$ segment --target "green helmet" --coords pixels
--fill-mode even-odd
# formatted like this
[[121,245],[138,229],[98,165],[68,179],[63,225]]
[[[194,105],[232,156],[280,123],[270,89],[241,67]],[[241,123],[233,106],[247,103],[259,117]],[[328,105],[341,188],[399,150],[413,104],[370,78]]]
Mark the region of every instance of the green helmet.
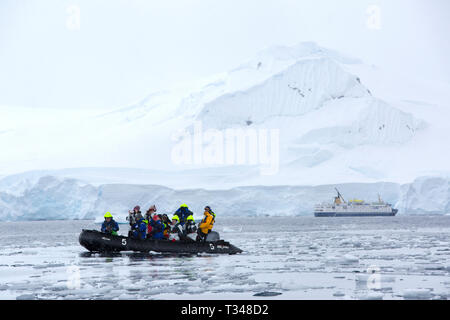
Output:
[[187,204],[181,204],[180,207],[186,207],[187,208],[188,207]]
[[106,212],[104,216],[104,218],[112,218],[112,216],[110,212]]

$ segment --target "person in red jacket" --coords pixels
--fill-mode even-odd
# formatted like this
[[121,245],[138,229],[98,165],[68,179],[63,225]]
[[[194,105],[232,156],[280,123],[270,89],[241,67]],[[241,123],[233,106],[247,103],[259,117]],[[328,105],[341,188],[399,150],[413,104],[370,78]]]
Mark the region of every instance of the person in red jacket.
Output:
[[149,222],[149,226],[152,228],[151,233],[148,234],[148,237],[154,239],[164,239],[164,225],[159,215],[155,214],[154,214]]

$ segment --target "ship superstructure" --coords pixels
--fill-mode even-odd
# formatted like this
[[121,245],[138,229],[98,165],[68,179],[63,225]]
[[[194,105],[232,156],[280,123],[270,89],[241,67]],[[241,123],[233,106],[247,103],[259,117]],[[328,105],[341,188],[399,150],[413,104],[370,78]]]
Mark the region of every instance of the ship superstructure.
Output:
[[338,217],[367,216],[395,216],[398,211],[397,209],[392,208],[392,205],[384,202],[378,194],[378,202],[367,203],[363,200],[355,199],[347,201],[346,202],[336,187],[337,195],[332,203],[326,203],[315,205],[314,214],[317,217]]

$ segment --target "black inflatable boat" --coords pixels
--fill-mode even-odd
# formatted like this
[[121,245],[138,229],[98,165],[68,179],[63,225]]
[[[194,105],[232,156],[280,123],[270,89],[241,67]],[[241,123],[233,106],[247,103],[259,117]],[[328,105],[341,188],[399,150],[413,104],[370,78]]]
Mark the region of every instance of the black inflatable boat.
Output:
[[[140,240],[122,236],[106,234],[95,230],[87,230],[83,229],[79,237],[80,244],[91,252],[108,252],[129,251],[150,252],[148,251],[171,253],[207,253],[232,254],[241,253],[242,250],[223,240],[218,240],[219,237],[217,233],[211,234],[211,237],[204,242],[188,241],[180,241],[158,240],[152,239]],[[215,237],[217,240],[209,241]]]

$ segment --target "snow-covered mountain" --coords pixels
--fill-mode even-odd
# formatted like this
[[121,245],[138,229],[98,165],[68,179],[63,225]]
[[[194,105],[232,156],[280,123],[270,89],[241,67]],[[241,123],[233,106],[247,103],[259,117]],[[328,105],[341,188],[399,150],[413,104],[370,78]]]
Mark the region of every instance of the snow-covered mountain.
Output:
[[[72,179],[65,188],[78,188],[80,184],[91,190],[114,183],[164,186],[178,190],[193,188],[225,190],[246,186],[310,186],[391,182],[403,188],[419,177],[440,177],[445,180],[449,173],[450,153],[445,137],[450,134],[449,117],[450,85],[421,79],[410,79],[364,63],[359,60],[311,43],[302,43],[294,47],[275,46],[262,51],[253,58],[234,69],[197,82],[177,85],[164,91],[154,92],[138,102],[124,108],[100,113],[96,111],[40,110],[0,107],[0,147],[3,152],[0,161],[1,174],[0,189],[3,208],[9,208],[15,197],[40,195],[36,187],[44,176]],[[235,148],[231,157],[226,138],[228,131],[244,133],[244,153],[239,163]],[[400,191],[394,199],[406,208],[424,208],[426,191],[412,197],[422,204],[411,204],[411,198],[401,198]],[[12,209],[3,209],[2,217],[13,217]],[[261,168],[268,165],[273,169],[268,175]],[[249,145],[252,138],[257,144],[254,150]],[[447,210],[445,205],[439,205],[439,213]],[[82,216],[89,215],[85,207]],[[88,206],[99,209],[98,204]]]
[[[152,93],[141,101],[125,108],[100,114],[92,112],[66,111],[53,112],[3,109],[1,123],[0,146],[7,151],[0,160],[3,175],[30,170],[92,167],[111,168],[137,168],[168,172],[214,168],[214,175],[230,175],[230,185],[314,184],[389,181],[406,183],[431,171],[448,171],[449,152],[438,145],[448,128],[442,121],[449,113],[444,102],[448,95],[448,85],[430,83],[408,90],[407,80],[394,82],[391,75],[386,76],[360,61],[310,43],[302,43],[293,47],[278,46],[266,49],[254,58],[232,70],[200,81]],[[279,130],[279,150],[276,174],[262,176],[258,168],[260,163],[241,162],[253,171],[240,180],[241,169],[233,163],[211,163],[206,161],[176,162],[173,158],[174,147],[181,142],[179,132],[194,132],[196,123],[201,123],[203,133],[213,129],[223,132],[228,129],[255,130]],[[208,142],[203,140],[203,146],[207,148]],[[179,188],[186,184],[180,180]],[[238,174],[233,178],[234,167]],[[220,180],[214,187],[221,187]],[[201,160],[208,155],[200,154]],[[381,86],[386,82],[390,87]]]

